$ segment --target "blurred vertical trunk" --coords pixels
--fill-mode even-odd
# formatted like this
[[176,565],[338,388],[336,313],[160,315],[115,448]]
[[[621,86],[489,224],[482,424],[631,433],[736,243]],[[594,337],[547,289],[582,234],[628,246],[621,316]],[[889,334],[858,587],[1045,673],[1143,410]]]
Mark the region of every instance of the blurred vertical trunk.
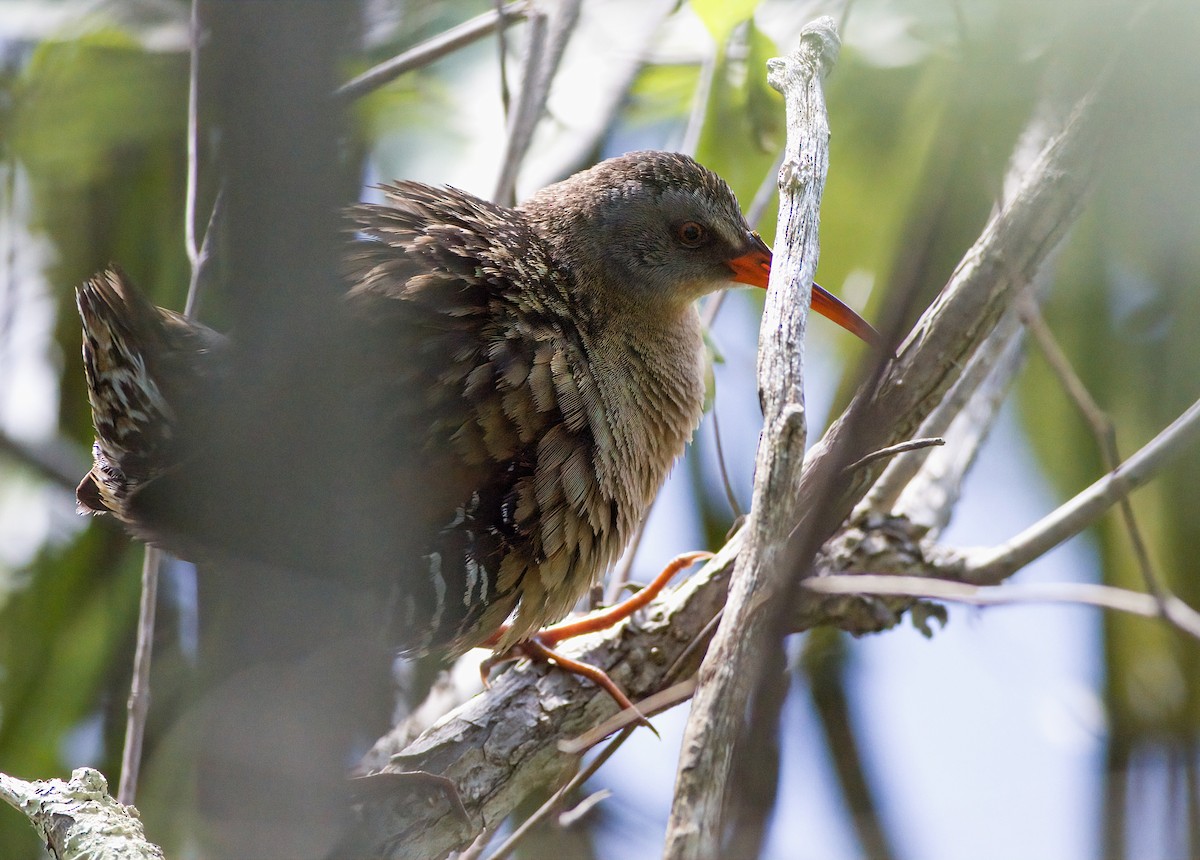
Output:
[[196,705],[198,801],[206,856],[317,858],[345,852],[347,801],[344,773],[354,742],[361,739],[372,690],[386,689],[386,657],[372,619],[364,525],[355,485],[368,471],[369,452],[345,443],[362,435],[347,399],[355,342],[347,337],[340,299],[338,209],[346,202],[338,157],[340,118],[329,95],[337,82],[337,65],[356,4],[329,0],[200,0],[201,100],[215,140],[215,169],[226,190],[217,254],[222,298],[229,309],[235,356],[226,400],[201,437],[211,441],[187,497],[172,499],[194,518],[237,533],[228,545],[258,547],[271,564],[218,561],[200,570],[202,682]]

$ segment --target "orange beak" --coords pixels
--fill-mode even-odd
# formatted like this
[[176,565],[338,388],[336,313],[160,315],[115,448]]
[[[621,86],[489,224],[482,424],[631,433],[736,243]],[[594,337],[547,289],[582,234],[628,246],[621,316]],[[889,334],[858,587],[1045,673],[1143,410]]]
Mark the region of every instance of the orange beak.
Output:
[[[879,333],[853,310],[825,289],[813,283],[811,306],[813,310],[831,320],[869,344],[877,345],[882,341]],[[732,271],[734,281],[767,289],[772,260],[771,250],[756,232],[751,234],[751,246],[749,251],[731,260],[727,264]]]

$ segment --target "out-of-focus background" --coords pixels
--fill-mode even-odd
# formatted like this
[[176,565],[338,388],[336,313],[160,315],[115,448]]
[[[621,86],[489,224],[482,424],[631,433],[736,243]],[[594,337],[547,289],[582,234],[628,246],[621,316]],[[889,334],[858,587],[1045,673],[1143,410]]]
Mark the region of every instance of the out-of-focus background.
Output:
[[[1200,62],[1200,12],[1192,1],[863,0],[854,3],[585,0],[517,185],[517,198],[601,158],[644,147],[688,151],[730,181],[746,208],[773,189],[773,164],[783,142],[782,99],[765,84],[764,61],[794,48],[801,27],[821,13],[838,18],[844,46],[826,89],[833,137],[818,280],[872,319],[890,290],[920,289],[922,308],[937,293],[994,208],[1018,137],[1034,115],[1106,81],[1107,149],[1088,206],[1044,275],[1044,313],[1075,369],[1113,424],[1120,452],[1131,454],[1200,395]],[[60,777],[87,763],[117,781],[136,621],[142,548],[110,523],[76,516],[72,488],[88,467],[91,437],[72,288],[114,260],[163,306],[181,308],[190,272],[184,249],[189,3],[173,0],[0,0],[0,770],[26,779]],[[784,715],[780,788],[765,856],[777,858],[1200,858],[1200,646],[1162,624],[1079,608],[1023,606],[982,611],[955,608],[930,640],[908,627],[860,640],[821,630],[791,641],[793,682]],[[506,133],[504,84],[518,85],[527,26],[514,22],[501,42],[494,34],[413,71],[353,104],[344,155],[366,186],[400,176],[493,195]],[[945,542],[989,546],[1015,534],[1105,472],[1096,438],[1034,347],[970,477]],[[186,779],[179,775],[169,729],[186,699],[197,652],[196,582],[191,566],[171,563],[162,584],[141,808],[149,836],[177,854],[187,846]],[[660,854],[685,707],[655,719],[663,740],[639,732],[592,782],[614,793],[573,828],[566,856],[646,859]],[[711,415],[653,511],[633,572],[644,581],[674,552],[718,544],[735,517],[720,481]],[[734,497],[746,506],[759,424],[753,372],[760,295],[732,292],[714,325],[715,407]],[[1154,569],[1183,600],[1200,607],[1200,452],[1191,452],[1133,497]],[[484,0],[361,0],[345,78],[494,7]],[[1019,581],[1083,581],[1142,587],[1127,534],[1114,515],[1021,573]],[[820,320],[809,328],[811,436],[841,403],[862,347]],[[38,842],[17,813],[0,811],[0,855],[36,858]],[[774,237],[773,199],[757,228]],[[523,856],[540,857],[548,844],[532,842]]]

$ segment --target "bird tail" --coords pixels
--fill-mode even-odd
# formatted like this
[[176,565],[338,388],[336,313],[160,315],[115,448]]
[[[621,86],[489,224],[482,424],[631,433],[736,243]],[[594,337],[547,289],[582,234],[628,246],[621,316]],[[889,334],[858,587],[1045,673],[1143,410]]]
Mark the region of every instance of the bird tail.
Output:
[[96,439],[93,449],[94,465],[76,490],[80,512],[113,513],[124,519],[128,502],[138,489],[175,465],[182,455],[177,414],[181,400],[207,374],[201,356],[223,339],[214,332],[175,313],[154,307],[119,268],[111,267],[88,280],[77,291],[77,305],[83,325],[83,359]]

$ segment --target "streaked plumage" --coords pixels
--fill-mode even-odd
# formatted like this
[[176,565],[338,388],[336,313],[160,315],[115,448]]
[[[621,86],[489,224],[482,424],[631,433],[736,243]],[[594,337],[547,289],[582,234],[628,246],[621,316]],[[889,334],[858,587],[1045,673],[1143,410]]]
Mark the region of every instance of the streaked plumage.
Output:
[[[516,612],[502,648],[561,618],[617,558],[700,419],[703,395],[701,330],[693,300],[733,279],[729,261],[750,256],[766,267],[770,255],[747,225],[726,183],[685,156],[645,151],[613,159],[542,191],[517,210],[501,208],[457,190],[406,182],[385,186],[383,205],[358,205],[349,210],[355,237],[347,254],[348,304],[373,364],[361,401],[391,458],[380,466],[380,499],[395,491],[398,507],[417,503],[419,516],[396,521],[395,528],[412,530],[403,561],[387,572],[397,648],[462,650],[485,639]],[[114,269],[92,279],[78,291],[89,389],[97,433],[95,464],[78,491],[82,508],[116,514],[140,536],[173,545],[135,500],[144,487],[170,479],[173,467],[191,454],[188,418],[220,389],[225,338],[205,327],[149,305]],[[419,427],[419,451],[385,444]]]

